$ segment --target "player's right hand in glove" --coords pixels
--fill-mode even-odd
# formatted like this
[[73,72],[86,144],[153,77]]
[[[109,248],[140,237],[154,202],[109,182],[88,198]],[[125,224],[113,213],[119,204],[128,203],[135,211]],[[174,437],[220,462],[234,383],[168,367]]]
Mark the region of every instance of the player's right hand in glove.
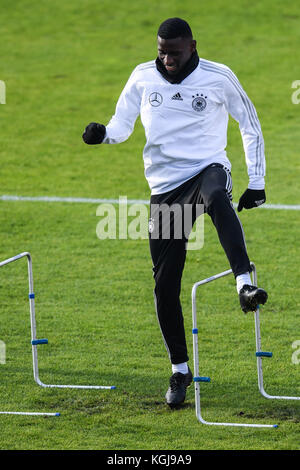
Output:
[[105,136],[106,132],[106,127],[102,124],[101,124],[93,122],[86,127],[84,132],[82,136],[83,140],[85,143],[90,145],[101,144]]

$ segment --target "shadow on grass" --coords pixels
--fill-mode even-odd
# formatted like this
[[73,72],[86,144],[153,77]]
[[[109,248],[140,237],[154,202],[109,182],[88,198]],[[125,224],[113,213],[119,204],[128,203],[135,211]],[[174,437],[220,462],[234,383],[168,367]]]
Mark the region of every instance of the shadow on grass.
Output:
[[[63,368],[41,368],[40,377],[45,384],[59,384],[117,386],[115,390],[103,389],[78,389],[39,387],[28,374],[24,382],[24,371],[20,368],[16,368],[8,374],[11,383],[11,375],[17,378],[15,387],[19,388],[15,398],[21,390],[19,377],[23,376],[22,389],[30,387],[31,399],[36,406],[46,406],[57,409],[57,411],[78,412],[89,414],[95,414],[112,408],[123,409],[124,414],[130,413],[143,414],[147,413],[156,414],[166,414],[180,412],[195,412],[194,391],[193,384],[188,388],[185,402],[180,407],[170,408],[165,401],[165,394],[168,387],[168,376],[163,370],[155,375],[141,370],[132,371],[130,376],[119,371],[115,367],[105,371],[99,370],[99,374],[92,370],[76,371]],[[243,385],[237,381],[231,384],[226,383],[210,384],[201,389],[201,409],[205,420],[211,415],[239,417],[241,421],[248,419],[254,420],[268,418],[276,421],[298,423],[300,422],[300,403],[296,401],[289,402],[282,400],[268,400],[262,397],[254,383]]]

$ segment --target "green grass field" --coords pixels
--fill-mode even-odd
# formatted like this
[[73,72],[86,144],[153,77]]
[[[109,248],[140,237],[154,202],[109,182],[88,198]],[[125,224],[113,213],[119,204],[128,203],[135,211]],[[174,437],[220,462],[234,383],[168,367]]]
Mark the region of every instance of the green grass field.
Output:
[[[203,417],[209,421],[279,423],[279,429],[230,428],[201,425],[196,419],[193,386],[188,391],[183,409],[172,411],[163,403],[171,370],[154,311],[152,267],[147,240],[99,240],[96,235],[97,204],[28,202],[0,200],[0,260],[24,251],[32,253],[38,337],[49,339],[49,345],[39,347],[40,376],[45,383],[117,385],[117,390],[78,390],[44,389],[34,383],[32,371],[26,259],[0,268],[0,339],[6,346],[6,363],[0,363],[0,411],[44,411],[61,412],[60,418],[0,415],[1,433],[0,450],[299,450],[300,403],[296,401],[267,400],[260,395],[257,384],[253,315],[243,315],[239,307],[234,280],[231,276],[205,286],[199,295],[199,313],[201,373],[212,377],[211,384],[201,386]],[[300,106],[292,103],[292,82],[299,79],[298,45],[300,37],[298,1],[283,3],[277,0],[223,2],[165,1],[47,1],[17,0],[1,6],[0,80],[6,83],[6,105],[0,105],[0,127],[1,195],[97,198],[149,199],[149,191],[143,172],[142,152],[145,137],[139,120],[131,138],[122,145],[87,147],[80,139],[84,128],[90,121],[107,123],[114,111],[116,101],[131,71],[137,64],[156,57],[156,30],[161,21],[172,16],[182,16],[191,24],[201,57],[226,64],[233,69],[256,106],[264,134],[267,160],[266,192],[268,204],[300,204],[298,143]],[[264,377],[267,393],[300,396],[299,375],[300,365],[292,361],[293,343],[300,340],[299,233],[300,211],[260,209],[241,212],[249,254],[257,266],[259,283],[269,292],[269,301],[260,314],[263,350],[273,351],[273,358],[264,360]],[[191,364],[192,360],[191,288],[194,282],[227,269],[228,264],[210,220],[206,217],[204,249],[189,252],[183,278],[182,299]],[[233,166],[234,202],[247,186],[246,170],[238,125],[230,120],[228,154]]]

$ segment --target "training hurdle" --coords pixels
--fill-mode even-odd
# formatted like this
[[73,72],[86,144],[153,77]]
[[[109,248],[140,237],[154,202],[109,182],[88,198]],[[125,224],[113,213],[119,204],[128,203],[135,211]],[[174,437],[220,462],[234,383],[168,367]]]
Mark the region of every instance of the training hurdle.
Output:
[[[199,287],[233,273],[231,269],[229,270],[220,273],[195,283],[192,289],[192,313],[193,327],[192,331],[193,335],[194,380],[195,390],[195,409],[197,419],[203,424],[209,425],[228,426],[253,427],[264,428],[277,428],[278,424],[258,424],[236,423],[209,422],[202,418],[200,399],[200,382],[210,382],[210,377],[205,377],[199,376],[199,362],[198,339],[197,316],[196,294]],[[263,378],[262,359],[265,357],[272,358],[272,352],[265,352],[261,350],[261,337],[259,315],[259,305],[254,313],[255,323],[256,351],[258,384],[260,393],[266,398],[271,399],[294,400],[299,400],[300,397],[284,396],[275,396],[267,394],[264,389]],[[254,263],[251,262],[253,285],[257,286],[257,271]]]
[[[264,387],[263,375],[262,360],[263,357],[270,358],[273,356],[272,352],[265,352],[261,350],[261,335],[260,326],[259,309],[259,305],[254,313],[255,323],[256,349],[257,364],[258,386],[260,392],[264,397],[268,399],[291,400],[300,400],[300,397],[290,396],[269,395],[265,390]],[[251,263],[253,281],[253,285],[257,286],[257,272],[254,263]]]
[[[28,271],[29,293],[30,320],[31,324],[31,340],[32,350],[33,372],[35,382],[41,387],[52,388],[61,388],[84,389],[115,389],[115,386],[93,385],[71,385],[49,384],[42,382],[39,377],[38,356],[38,346],[48,344],[48,339],[38,339],[36,335],[35,299],[35,296],[33,286],[33,279],[32,258],[30,252],[24,252],[0,262],[0,267],[14,262],[23,258],[27,258]],[[59,416],[59,413],[39,413],[17,412],[7,412],[0,412],[0,414],[20,414]]]

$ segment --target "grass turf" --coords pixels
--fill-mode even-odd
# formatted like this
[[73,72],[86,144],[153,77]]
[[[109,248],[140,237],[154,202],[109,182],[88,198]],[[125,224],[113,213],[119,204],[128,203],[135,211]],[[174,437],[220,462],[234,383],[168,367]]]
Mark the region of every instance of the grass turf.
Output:
[[[43,389],[34,384],[32,374],[26,268],[26,260],[1,268],[1,339],[6,345],[6,364],[0,364],[1,380],[0,404],[2,410],[61,411],[59,419],[1,415],[1,449],[195,449],[199,450],[244,449],[299,449],[299,402],[268,401],[260,396],[257,386],[253,316],[243,316],[239,308],[233,279],[229,277],[201,289],[200,336],[201,373],[212,376],[212,383],[201,387],[204,418],[211,421],[268,422],[281,424],[277,430],[264,430],[206,427],[198,424],[195,416],[193,390],[189,389],[185,406],[175,412],[166,407],[163,399],[167,386],[170,370],[154,311],[151,265],[147,240],[99,240],[96,236],[96,205],[50,204],[0,201],[1,260],[28,249],[32,253],[36,298],[38,336],[49,338],[49,346],[39,346],[40,378],[47,383],[113,384],[118,388],[112,391],[90,391]],[[116,100],[133,67],[155,57],[155,35],[159,22],[170,16],[183,16],[190,22],[196,38],[200,56],[229,65],[237,74],[256,106],[264,133],[268,166],[267,195],[269,203],[299,204],[299,163],[297,148],[299,107],[291,103],[292,83],[297,77],[296,49],[299,36],[299,18],[297,2],[266,1],[250,3],[245,0],[227,4],[218,0],[208,5],[193,1],[138,2],[90,1],[40,2],[25,0],[9,5],[1,12],[2,30],[0,79],[5,81],[7,90],[6,105],[0,106],[1,138],[1,194],[38,196],[107,197],[149,198],[149,191],[143,175],[142,150],[145,136],[138,120],[133,137],[120,146],[87,147],[80,141],[84,125],[93,120],[107,122],[113,112]],[[274,357],[263,362],[268,393],[299,395],[299,365],[292,363],[293,342],[299,339],[298,233],[299,212],[258,210],[241,213],[250,257],[257,264],[259,283],[270,292],[270,300],[261,315],[263,349],[273,351]],[[190,354],[192,358],[190,286],[197,280],[227,269],[228,265],[209,220],[205,218],[205,246],[198,252],[189,252],[183,280],[182,298]],[[228,153],[233,164],[234,196],[236,201],[247,183],[240,136],[236,123],[230,122]]]

